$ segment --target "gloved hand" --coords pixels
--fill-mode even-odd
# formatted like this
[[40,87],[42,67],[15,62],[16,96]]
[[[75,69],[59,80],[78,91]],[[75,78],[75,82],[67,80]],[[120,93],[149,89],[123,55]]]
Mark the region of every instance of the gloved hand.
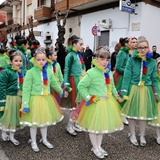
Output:
[[120,95],[122,98],[121,102],[125,101],[123,100],[128,100],[129,99],[127,95],[127,92],[125,92],[122,90],[120,94]]
[[64,91],[71,92],[72,90],[72,88],[68,86],[66,86],[62,88]]
[[30,111],[29,108],[23,108],[23,112],[28,113]]
[[86,106],[88,106],[93,103],[97,103],[99,101],[99,97],[98,96],[92,95],[89,101],[86,102]]

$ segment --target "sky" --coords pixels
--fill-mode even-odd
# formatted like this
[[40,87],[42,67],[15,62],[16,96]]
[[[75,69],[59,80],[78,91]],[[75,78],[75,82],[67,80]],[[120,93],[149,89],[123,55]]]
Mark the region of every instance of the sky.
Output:
[[0,4],[5,1],[6,0],[0,0]]

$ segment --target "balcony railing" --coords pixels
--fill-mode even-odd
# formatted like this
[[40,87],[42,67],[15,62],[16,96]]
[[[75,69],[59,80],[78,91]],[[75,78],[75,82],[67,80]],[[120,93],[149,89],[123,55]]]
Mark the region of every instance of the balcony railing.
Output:
[[19,0],[11,0],[10,3],[10,5],[17,5],[21,3],[21,1]]
[[52,15],[52,12],[51,7],[48,7],[43,5],[34,10],[34,19],[39,20],[37,21],[47,20],[45,19],[50,19]]
[[68,9],[68,0],[57,0],[55,6],[55,10],[58,11],[58,10],[63,11]]
[[8,4],[3,4],[5,5],[0,5],[1,12],[2,11],[6,11],[7,12],[11,10],[12,8],[13,7]]

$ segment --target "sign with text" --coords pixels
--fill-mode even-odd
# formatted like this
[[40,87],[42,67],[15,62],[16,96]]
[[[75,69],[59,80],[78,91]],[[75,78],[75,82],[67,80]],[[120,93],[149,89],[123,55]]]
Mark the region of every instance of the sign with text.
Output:
[[129,14],[134,14],[135,12],[135,5],[130,2],[132,1],[128,0],[120,0],[119,3],[119,9],[124,12],[131,13]]

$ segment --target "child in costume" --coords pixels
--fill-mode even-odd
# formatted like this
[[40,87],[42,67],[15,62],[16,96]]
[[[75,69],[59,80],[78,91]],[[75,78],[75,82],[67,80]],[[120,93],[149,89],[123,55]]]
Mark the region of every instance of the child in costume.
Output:
[[[53,50],[49,50],[45,53],[47,53],[48,63],[48,67],[50,68],[54,75],[58,84],[60,85],[58,86],[61,86],[63,81],[63,77],[59,63],[57,61],[57,52]],[[57,102],[60,102],[60,98],[58,93],[55,91],[53,90],[51,91],[54,97],[56,98]]]
[[[131,44],[131,39],[127,37],[123,38],[120,38],[119,43],[121,46],[120,50],[117,56],[116,57],[116,65],[115,69],[116,69],[113,75],[114,79],[114,83],[116,88],[118,92],[121,90],[123,77],[124,72],[125,68],[127,62],[129,57],[131,57],[132,52],[131,47],[132,47]],[[128,124],[128,122],[126,118],[127,117],[122,117],[122,122],[123,120],[124,124]]]
[[90,142],[91,140],[92,146],[93,146],[91,150],[97,157],[101,159],[108,155],[107,151],[104,150],[101,146],[102,141],[103,137],[103,134],[108,133],[114,132],[123,129],[123,123],[121,119],[120,111],[120,107],[119,104],[116,99],[121,100],[118,96],[114,83],[112,75],[112,73],[109,73],[110,69],[109,58],[110,60],[110,54],[107,50],[103,48],[99,48],[97,51],[95,60],[93,60],[93,64],[95,67],[87,71],[86,75],[85,75],[79,83],[78,86],[79,93],[82,95],[83,99],[79,106],[77,106],[80,110],[76,121],[77,125],[84,131],[89,132]]
[[6,54],[4,49],[0,49],[0,72],[2,72],[2,70],[6,68],[9,64],[9,56]]
[[22,101],[22,108],[21,110],[26,114],[22,114],[22,116],[20,124],[29,126],[30,128],[31,142],[31,147],[33,151],[37,152],[40,150],[39,149],[36,142],[36,136],[37,128],[39,127],[41,131],[42,137],[42,143],[48,148],[53,148],[53,145],[48,142],[47,137],[47,126],[54,125],[58,122],[60,122],[63,118],[63,116],[59,106],[57,102],[54,97],[50,94],[50,87],[54,88],[62,97],[67,97],[67,92],[62,90],[59,86],[52,72],[48,67],[47,58],[44,48],[38,48],[35,53],[34,62],[34,67],[27,71],[27,73],[24,80],[23,92]]
[[[15,145],[19,145],[19,143],[14,137],[14,135],[16,131],[16,129],[20,127],[19,112],[20,107],[21,103],[21,95],[19,90],[22,90],[23,76],[22,72],[21,72],[20,68],[22,65],[22,57],[20,52],[15,50],[9,52],[10,58],[10,66],[1,72],[0,77],[0,109],[4,111],[4,113],[0,120],[0,125],[2,129],[2,138],[4,141],[8,141],[9,140]],[[10,132],[10,134],[8,137],[7,132]]]
[[149,48],[149,44],[147,40],[145,39],[141,39],[141,38],[137,40],[137,44],[138,50],[135,51],[133,55],[128,61],[125,70],[123,80],[121,93],[123,98],[127,100],[125,103],[123,101],[123,107],[121,111],[123,115],[127,117],[129,122],[130,135],[129,136],[130,141],[133,145],[138,146],[139,144],[137,140],[135,132],[136,122],[137,120],[138,124],[140,132],[140,146],[143,146],[142,147],[146,145],[145,135],[146,125],[146,121],[149,120],[153,120],[157,118],[157,105],[155,99],[155,97],[158,102],[159,100],[158,92],[157,73],[156,64],[155,60],[151,58],[152,54],[148,52]]
[[[77,86],[79,82],[85,71],[85,68],[83,58],[80,52],[82,51],[83,47],[83,40],[80,38],[74,35],[72,37],[71,36],[72,46],[67,47],[68,52],[69,52],[65,59],[64,79],[64,86],[67,91],[71,91],[68,97],[64,103],[63,98],[61,104],[62,107],[66,107],[71,110],[74,110],[76,106],[76,99],[78,92]],[[70,134],[74,136],[78,133],[74,132],[76,131],[80,132],[81,130],[76,127],[70,120],[68,124],[66,127],[66,131]],[[72,92],[70,89],[70,86],[72,88]]]
[[[158,118],[148,123],[151,125],[156,127],[156,136],[157,134],[156,140],[157,144],[160,144],[160,103],[158,103]],[[158,58],[156,59],[157,65],[157,73],[158,87],[158,95],[160,95],[160,58]]]

